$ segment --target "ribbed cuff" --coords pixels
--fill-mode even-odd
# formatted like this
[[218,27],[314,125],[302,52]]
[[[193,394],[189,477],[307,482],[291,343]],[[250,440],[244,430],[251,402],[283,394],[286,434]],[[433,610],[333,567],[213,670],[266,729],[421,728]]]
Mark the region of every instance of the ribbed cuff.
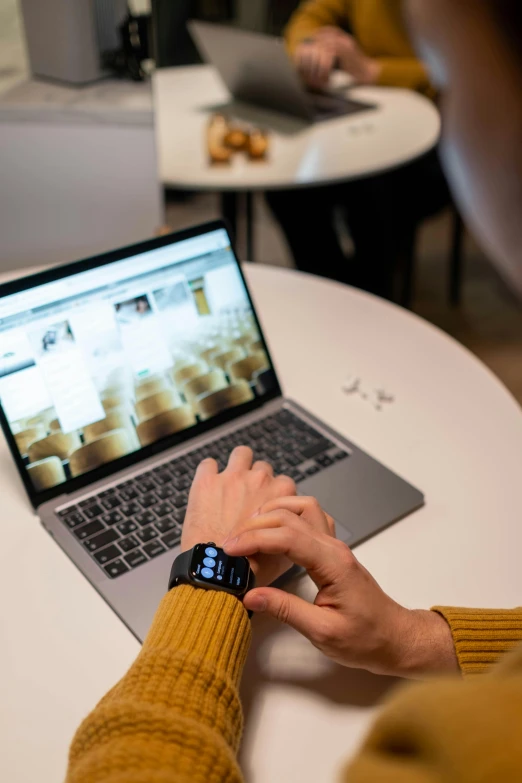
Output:
[[160,647],[197,652],[200,659],[213,665],[226,674],[234,685],[238,685],[249,648],[251,636],[251,625],[244,607],[236,597],[223,592],[200,589],[185,585],[180,585],[167,593],[159,606],[152,625],[141,652],[146,653],[148,649]]
[[522,642],[522,609],[499,610],[470,609],[450,607],[435,607],[431,610],[443,616],[450,626],[460,668],[465,676],[484,673],[500,660],[502,656]]

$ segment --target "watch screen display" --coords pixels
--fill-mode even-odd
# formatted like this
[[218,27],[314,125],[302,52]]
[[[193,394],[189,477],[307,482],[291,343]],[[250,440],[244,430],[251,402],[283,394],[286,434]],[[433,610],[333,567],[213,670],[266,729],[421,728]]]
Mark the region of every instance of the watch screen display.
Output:
[[191,566],[191,574],[194,579],[236,592],[243,592],[247,588],[249,573],[249,564],[247,559],[242,557],[229,557],[220,549],[210,544],[198,545],[194,548]]

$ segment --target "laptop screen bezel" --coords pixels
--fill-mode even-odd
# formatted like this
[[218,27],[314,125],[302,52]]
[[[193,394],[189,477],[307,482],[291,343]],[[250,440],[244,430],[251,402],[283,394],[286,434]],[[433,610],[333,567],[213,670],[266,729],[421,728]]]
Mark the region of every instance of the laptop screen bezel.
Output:
[[[223,412],[188,429],[159,441],[83,475],[69,480],[43,492],[36,492],[33,486],[3,408],[0,403],[0,423],[10,450],[34,509],[52,499],[75,492],[177,446],[181,445],[202,434],[234,420],[261,407],[270,401],[282,395],[280,384],[249,288],[242,270],[234,244],[231,239],[230,244],[264,348],[274,374],[275,388],[249,402]],[[222,229],[226,230],[230,240],[230,232],[225,220],[216,220],[89,258],[59,266],[5,283],[0,286],[0,298],[14,294],[122,260],[137,255]]]

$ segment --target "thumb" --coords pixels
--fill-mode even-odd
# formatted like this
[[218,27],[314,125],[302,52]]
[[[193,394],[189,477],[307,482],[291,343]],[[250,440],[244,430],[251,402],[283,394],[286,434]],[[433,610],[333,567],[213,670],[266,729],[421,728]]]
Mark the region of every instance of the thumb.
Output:
[[324,624],[323,611],[318,607],[296,596],[275,588],[259,588],[251,591],[246,594],[243,600],[245,608],[256,613],[264,613],[293,628],[306,637],[310,639],[314,637],[319,626]]

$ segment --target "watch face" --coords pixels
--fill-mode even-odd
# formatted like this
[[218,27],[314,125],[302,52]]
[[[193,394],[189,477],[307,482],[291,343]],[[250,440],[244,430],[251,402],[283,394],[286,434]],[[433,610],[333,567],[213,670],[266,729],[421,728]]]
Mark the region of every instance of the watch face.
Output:
[[192,578],[201,583],[208,584],[241,594],[247,589],[250,566],[246,557],[229,557],[220,549],[210,544],[204,545],[197,545],[194,549],[190,569]]

